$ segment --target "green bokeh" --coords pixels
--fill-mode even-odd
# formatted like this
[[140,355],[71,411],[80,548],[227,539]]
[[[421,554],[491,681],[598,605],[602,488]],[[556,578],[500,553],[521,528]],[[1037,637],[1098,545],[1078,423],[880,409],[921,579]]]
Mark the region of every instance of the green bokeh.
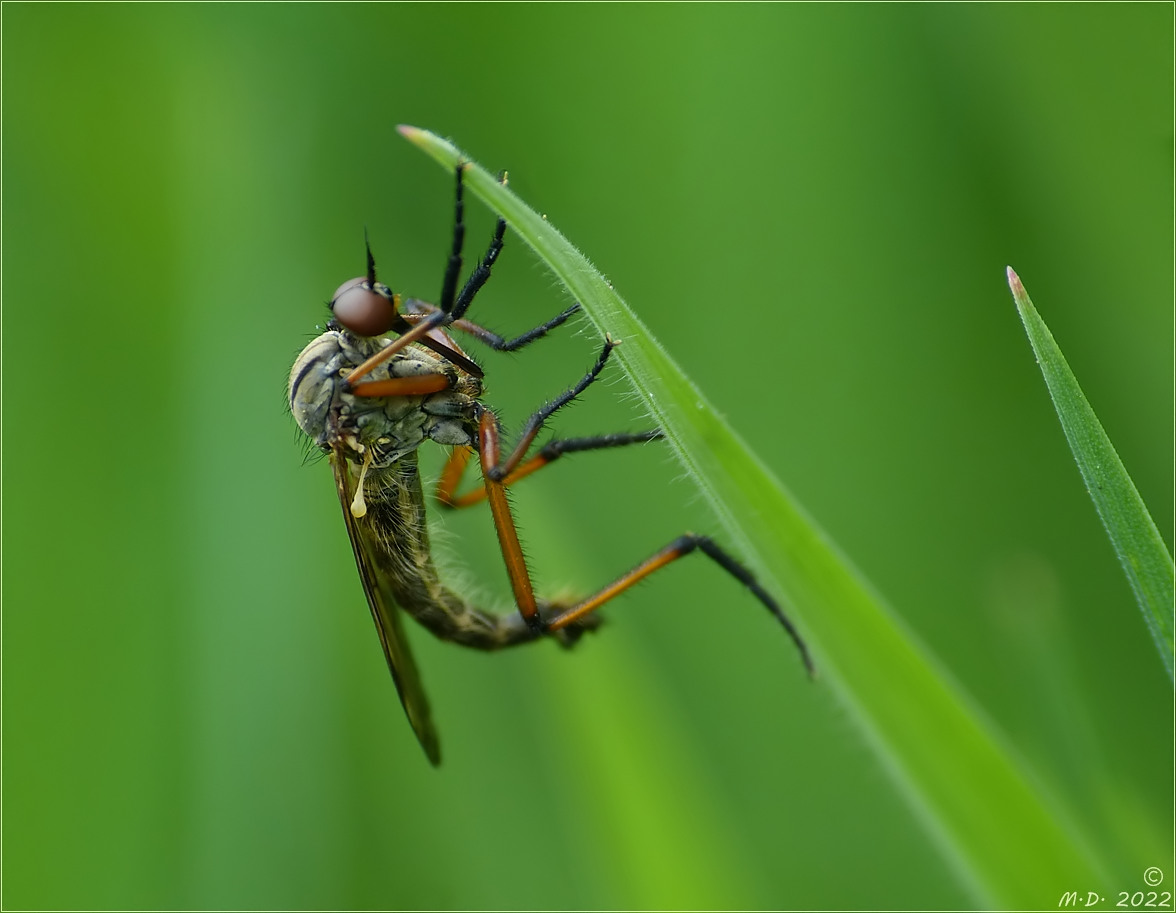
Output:
[[[487,658],[412,634],[445,740],[446,766],[430,770],[400,712],[367,615],[325,465],[305,465],[283,398],[285,374],[337,284],[362,270],[362,227],[368,226],[384,279],[409,294],[436,296],[448,241],[451,181],[393,130],[402,121],[450,135],[489,167],[509,167],[512,186],[580,246],[996,725],[1132,892],[1149,864],[1171,868],[1172,691],[1067,448],[1004,281],[1006,263],[1019,271],[1170,544],[1172,525],[1172,8],[1168,6],[54,6],[4,5],[4,135],[4,907],[75,907],[955,907],[971,901],[827,688],[806,683],[787,644],[739,589],[701,562],[683,562],[609,609],[609,627],[571,655],[547,645]],[[541,587],[587,591],[686,528],[713,531],[714,522],[664,453],[649,448],[571,458],[519,488],[514,501]],[[493,402],[514,422],[590,365],[598,341],[573,330],[515,357],[485,355]],[[502,332],[526,329],[565,305],[562,290],[514,243],[478,303],[477,316]],[[455,575],[500,604],[509,595],[487,516],[452,516],[444,546]],[[644,427],[622,385],[602,385],[555,424],[564,435]],[[491,215],[471,204],[470,257],[490,235]],[[1044,908],[1083,885],[1042,885]]]

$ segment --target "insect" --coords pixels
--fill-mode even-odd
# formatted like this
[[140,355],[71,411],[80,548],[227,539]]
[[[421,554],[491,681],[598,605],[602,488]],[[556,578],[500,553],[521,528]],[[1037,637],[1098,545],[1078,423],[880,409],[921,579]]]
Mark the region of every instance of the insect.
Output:
[[[449,331],[461,331],[499,351],[517,351],[562,324],[579,308],[575,304],[545,323],[513,339],[505,339],[464,317],[502,250],[507,223],[499,218],[488,249],[459,291],[464,236],[462,163],[456,167],[456,199],[453,237],[438,305],[401,297],[376,279],[375,261],[368,244],[365,275],[345,282],[332,296],[327,330],[306,346],[293,365],[289,382],[289,406],[300,428],[329,459],[361,581],[394,682],[411,725],[431,763],[440,764],[440,744],[421,679],[402,626],[405,612],[441,639],[481,650],[495,650],[550,637],[568,648],[601,622],[595,610],[653,572],[698,549],[751,591],[791,636],[810,675],[814,671],[807,648],[792,623],[750,572],[706,536],[685,533],[589,598],[570,605],[543,600],[535,595],[505,488],[568,453],[618,447],[660,439],[660,430],[553,440],[529,456],[536,438],[551,415],[580,395],[603,371],[617,343],[608,337],[594,365],[574,386],[539,407],[527,421],[513,447],[504,448],[498,416],[482,402],[483,370],[460,347]],[[428,440],[453,448],[437,482],[436,499],[445,507],[458,508],[488,501],[518,612],[497,615],[472,605],[441,582],[431,556],[417,451]],[[476,452],[483,484],[464,495],[457,494],[465,468]]]

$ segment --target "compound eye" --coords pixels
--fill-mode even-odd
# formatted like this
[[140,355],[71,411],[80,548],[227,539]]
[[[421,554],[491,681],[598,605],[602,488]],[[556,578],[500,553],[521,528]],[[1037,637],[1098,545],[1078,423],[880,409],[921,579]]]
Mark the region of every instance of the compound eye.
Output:
[[378,336],[391,330],[397,320],[397,312],[390,292],[381,284],[377,284],[374,290],[366,277],[358,277],[343,283],[336,291],[329,305],[336,319],[347,330],[362,336]]

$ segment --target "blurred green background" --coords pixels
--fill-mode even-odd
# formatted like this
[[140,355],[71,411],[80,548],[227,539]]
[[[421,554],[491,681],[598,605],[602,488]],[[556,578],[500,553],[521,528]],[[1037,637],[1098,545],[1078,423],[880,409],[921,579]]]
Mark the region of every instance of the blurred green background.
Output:
[[[983,711],[1111,870],[1115,890],[1138,890],[1146,866],[1172,867],[1172,688],[1080,480],[1005,284],[1005,265],[1017,268],[1172,547],[1172,7],[1168,5],[971,6],[5,5],[3,23],[4,907],[9,908],[729,907],[950,908],[973,903],[827,686],[805,682],[792,648],[740,588],[701,560],[680,563],[608,609],[608,627],[569,655],[548,644],[492,657],[461,650],[410,630],[444,736],[445,766],[431,770],[404,720],[365,607],[326,465],[306,464],[283,398],[287,371],[339,282],[361,272],[366,225],[385,281],[409,295],[437,297],[451,225],[451,178],[393,131],[403,121],[452,137],[576,242]],[[543,591],[589,591],[687,528],[722,534],[666,451],[653,447],[570,458],[518,488],[514,506]],[[492,402],[513,423],[589,366],[599,344],[583,323],[515,357],[484,354]],[[503,332],[522,331],[563,308],[567,297],[522,244],[510,242],[473,316]],[[487,514],[447,516],[442,547],[455,578],[497,606],[510,598]],[[616,372],[553,426],[564,436],[645,427]],[[483,250],[493,216],[471,202],[468,258]],[[1042,907],[1087,886],[1042,885]]]

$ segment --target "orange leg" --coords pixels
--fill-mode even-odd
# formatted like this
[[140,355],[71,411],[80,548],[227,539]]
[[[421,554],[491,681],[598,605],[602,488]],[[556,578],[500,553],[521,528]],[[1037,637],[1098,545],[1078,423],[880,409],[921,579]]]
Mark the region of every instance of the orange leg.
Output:
[[545,623],[546,630],[558,630],[582,618],[656,571],[698,549],[704,553],[729,574],[745,585],[783,627],[796,646],[810,678],[815,678],[815,668],[805,643],[795,627],[776,602],[761,586],[749,571],[708,537],[686,532],[649,558],[592,596],[562,611]]
[[[503,486],[508,487],[523,478],[551,463],[566,453],[615,447],[661,439],[663,434],[658,430],[634,433],[621,433],[581,438],[552,440],[531,457],[518,465],[509,475],[502,479]],[[454,450],[448,459],[438,481],[436,496],[441,505],[450,508],[463,508],[479,503],[487,497],[485,486],[476,488],[462,495],[456,493],[472,452],[472,448],[460,447]]]
[[[517,534],[517,530],[506,498],[504,483],[487,478],[485,482],[486,492],[503,556],[518,609],[529,626],[538,632],[543,632],[543,623],[539,616],[531,582]],[[493,413],[486,411],[482,415],[479,425],[479,448],[481,464],[484,468],[498,464],[499,446],[497,421]]]
[[397,352],[414,342],[421,342],[431,330],[443,324],[447,315],[439,311],[428,316],[354,369],[346,378],[346,382],[353,386],[377,367],[389,359]]
[[[498,220],[495,233],[487,252],[458,294],[456,288],[462,263],[461,253],[464,241],[463,198],[462,194],[464,163],[458,163],[455,169],[456,188],[454,233],[451,252],[444,277],[440,308],[426,316],[388,345],[353,370],[345,380],[350,385],[354,385],[397,352],[412,343],[421,343],[457,364],[473,376],[482,377],[482,371],[477,365],[431,337],[431,332],[463,317],[474,297],[489,277],[491,269],[502,247],[506,224],[502,218]],[[368,281],[375,283],[375,264],[368,247]],[[401,324],[395,328],[398,332],[409,324],[402,317]]]
[[420,396],[442,391],[450,386],[449,378],[442,374],[427,374],[395,378],[359,383],[352,386],[350,392],[354,395],[362,397]]
[[[479,427],[479,453],[486,491],[507,571],[519,610],[527,624],[539,634],[555,631],[577,622],[649,575],[697,549],[702,551],[729,574],[745,585],[779,622],[793,641],[810,676],[816,672],[804,641],[777,602],[763,589],[749,571],[707,537],[689,533],[683,535],[594,595],[568,608],[560,610],[549,620],[540,617],[528,569],[519,543],[515,522],[505,495],[505,487],[513,476],[517,478],[527,463],[500,479],[495,479],[491,470],[499,466],[500,448],[496,416],[486,410],[481,417]],[[469,456],[468,447],[462,457],[452,456],[441,481],[446,483],[446,472],[458,476]]]
[[450,508],[464,507],[480,501],[486,497],[485,488],[480,489],[463,496],[457,496],[456,492],[474,449],[467,446],[457,446],[453,450],[443,466],[435,491],[435,497],[442,506]]

